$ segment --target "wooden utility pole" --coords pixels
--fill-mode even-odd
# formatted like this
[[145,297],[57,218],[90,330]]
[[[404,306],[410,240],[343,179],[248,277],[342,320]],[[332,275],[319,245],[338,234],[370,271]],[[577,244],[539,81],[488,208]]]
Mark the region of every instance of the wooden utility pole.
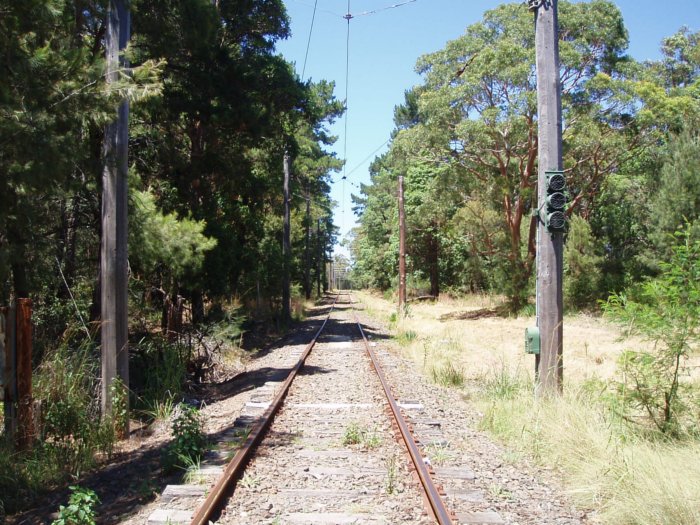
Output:
[[321,295],[321,265],[324,263],[323,258],[323,243],[321,237],[321,217],[317,221],[317,235],[318,251],[316,267],[317,295],[319,298]]
[[399,221],[399,271],[398,310],[400,315],[403,315],[406,303],[406,241],[405,209],[404,204],[404,183],[403,176],[399,174],[398,181],[398,199]]
[[[538,155],[538,208],[543,209],[547,193],[547,183],[546,172],[562,170],[562,121],[558,34],[557,0],[530,0],[530,6],[535,9],[536,27],[536,52],[539,150]],[[537,395],[556,395],[562,391],[563,365],[563,232],[550,232],[541,219],[538,223],[537,248],[537,292],[536,297],[537,319],[541,341],[540,354],[536,356]]]
[[305,236],[305,271],[304,278],[305,296],[308,301],[311,296],[311,257],[310,244],[311,230],[310,195],[306,195],[306,220],[305,229],[306,227]]
[[283,260],[282,317],[285,323],[291,320],[290,274],[291,242],[290,244],[291,226],[290,195],[290,189],[291,161],[288,151],[285,150],[283,161],[283,170],[284,174],[283,189],[284,208],[282,252]]
[[[101,270],[101,341],[102,375],[102,417],[112,417],[112,382],[119,377],[127,389],[129,385],[129,375],[127,290],[128,284],[127,264],[128,136],[129,104],[126,99],[119,104],[117,119],[106,127],[103,147],[104,165],[103,169]],[[106,36],[107,82],[113,83],[118,81],[120,67],[125,68],[129,65],[120,54],[126,47],[130,37],[130,13],[125,0],[111,0],[109,4]],[[120,429],[128,434],[128,428]],[[128,427],[128,416],[125,421]]]
[[327,268],[328,290],[331,290],[330,291],[334,290],[334,264],[332,258],[327,264]]

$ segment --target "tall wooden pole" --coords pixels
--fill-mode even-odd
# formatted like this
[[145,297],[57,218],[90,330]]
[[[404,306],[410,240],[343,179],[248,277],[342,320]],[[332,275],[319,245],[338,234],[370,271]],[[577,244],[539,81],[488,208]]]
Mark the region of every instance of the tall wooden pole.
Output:
[[406,301],[406,231],[405,218],[404,195],[404,180],[402,175],[398,176],[398,197],[399,219],[399,290],[398,309],[401,316],[404,312]]
[[[117,120],[106,127],[103,149],[104,162],[103,175],[101,269],[101,341],[102,363],[102,417],[111,417],[112,409],[111,385],[118,376],[127,388],[129,384],[128,358],[127,263],[128,136],[129,104],[126,99],[119,104]],[[108,68],[107,81],[112,83],[117,81],[119,68],[129,66],[119,52],[125,49],[130,37],[130,13],[125,0],[111,0],[109,5],[106,41],[106,52]]]
[[310,195],[306,195],[306,219],[305,230],[305,272],[304,276],[305,296],[308,301],[310,299],[312,286],[311,281],[311,253],[310,248],[311,228]]
[[[541,346],[540,353],[536,358],[537,395],[556,395],[562,391],[563,363],[563,233],[549,231],[541,219],[538,224],[537,249],[537,292],[536,297],[537,321],[540,333]],[[535,8],[536,28],[536,50],[539,158],[538,185],[538,202],[541,210],[547,194],[546,171],[562,170],[562,121],[558,34],[557,0],[544,0]]]
[[318,251],[316,269],[317,292],[317,296],[320,297],[321,295],[321,266],[323,263],[323,255],[324,251],[323,248],[323,243],[321,237],[321,217],[317,221],[317,235]]
[[283,187],[284,208],[283,231],[283,243],[282,247],[283,265],[282,312],[282,317],[284,322],[291,320],[290,274],[291,243],[290,240],[291,231],[290,190],[291,160],[288,152],[285,151],[283,159],[283,170],[284,174]]

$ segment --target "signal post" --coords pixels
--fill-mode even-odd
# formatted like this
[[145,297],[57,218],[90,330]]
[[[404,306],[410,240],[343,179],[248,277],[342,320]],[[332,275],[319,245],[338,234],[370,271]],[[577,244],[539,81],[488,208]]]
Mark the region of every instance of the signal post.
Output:
[[535,13],[538,120],[538,208],[539,216],[537,236],[537,284],[536,303],[540,345],[536,358],[537,396],[559,395],[562,390],[563,368],[563,237],[566,226],[564,207],[566,203],[562,155],[562,115],[559,64],[557,0],[528,0],[529,7]]

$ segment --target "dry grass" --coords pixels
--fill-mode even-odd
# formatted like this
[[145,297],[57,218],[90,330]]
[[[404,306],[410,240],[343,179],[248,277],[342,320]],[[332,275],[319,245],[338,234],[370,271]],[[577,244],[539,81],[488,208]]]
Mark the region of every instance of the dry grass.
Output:
[[[435,361],[448,361],[465,371],[467,380],[475,380],[504,365],[508,368],[534,371],[534,357],[524,353],[524,332],[526,327],[535,325],[535,317],[513,317],[507,318],[490,316],[473,319],[444,319],[450,315],[495,308],[501,303],[498,297],[478,295],[462,300],[448,298],[434,303],[410,303],[408,317],[392,323],[399,339],[408,331],[417,334],[410,342],[401,341],[405,354],[421,365]],[[580,382],[595,378],[605,380],[614,376],[617,358],[624,349],[636,349],[651,348],[650,344],[638,338],[620,340],[621,333],[618,327],[602,318],[586,314],[575,314],[564,317],[564,353],[565,381]],[[355,292],[368,311],[388,322],[395,317],[396,306],[380,297],[366,292]],[[700,360],[696,355],[690,364],[700,378]]]
[[[402,353],[412,359],[429,378],[436,368],[452,366],[464,375],[484,416],[482,426],[517,451],[559,471],[569,492],[581,507],[596,510],[603,523],[613,525],[687,525],[700,523],[700,445],[697,441],[677,442],[650,442],[614,414],[604,397],[608,380],[615,378],[617,358],[623,350],[650,348],[650,344],[638,339],[621,341],[619,328],[601,318],[582,314],[566,316],[564,328],[565,397],[548,401],[535,401],[533,394],[534,357],[524,354],[524,329],[535,324],[534,317],[503,318],[475,315],[477,311],[497,308],[498,298],[478,296],[464,300],[440,300],[437,304],[416,303],[410,304],[407,318],[397,320],[395,305],[373,295],[361,292],[357,294],[369,313],[390,323]],[[691,357],[692,380],[700,378],[700,356]],[[472,317],[459,320],[454,317]]]
[[651,442],[638,437],[609,411],[604,409],[596,398],[584,390],[570,391],[561,399],[537,404],[531,394],[531,386],[527,385],[509,399],[497,399],[483,402],[481,407],[485,413],[482,426],[502,439],[511,447],[560,472],[573,499],[582,507],[597,510],[603,523],[614,525],[687,525],[700,523],[700,444],[696,442]]

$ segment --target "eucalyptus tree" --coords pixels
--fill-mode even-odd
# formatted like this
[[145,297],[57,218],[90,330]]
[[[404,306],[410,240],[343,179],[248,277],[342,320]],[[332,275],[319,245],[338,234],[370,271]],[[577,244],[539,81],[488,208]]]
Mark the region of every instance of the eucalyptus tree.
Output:
[[[501,261],[503,274],[508,276],[502,285],[514,310],[525,303],[535,255],[535,221],[529,217],[536,201],[534,188],[537,174],[537,120],[534,34],[532,16],[522,4],[504,4],[484,14],[483,20],[468,27],[462,37],[449,42],[443,50],[421,57],[416,68],[425,78],[420,90],[419,107],[421,123],[398,134],[394,146],[435,165],[452,164],[465,175],[464,186],[455,190],[463,194],[463,205],[476,210],[493,210],[501,216],[502,244],[493,247]],[[620,12],[611,1],[596,0],[588,3],[560,2],[560,46],[564,120],[565,164],[571,193],[569,210],[587,214],[606,175],[617,170],[645,136],[632,126],[636,98],[618,87],[634,67],[624,53],[628,40]],[[482,245],[499,236],[496,231],[484,231]]]

